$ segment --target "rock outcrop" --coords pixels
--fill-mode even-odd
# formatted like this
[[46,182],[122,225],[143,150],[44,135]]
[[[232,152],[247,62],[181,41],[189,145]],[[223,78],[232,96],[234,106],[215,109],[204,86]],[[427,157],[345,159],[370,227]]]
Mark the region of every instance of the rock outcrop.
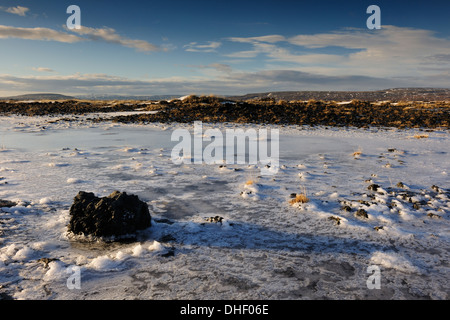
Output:
[[116,191],[107,197],[101,198],[96,197],[93,193],[81,192],[74,198],[74,202],[70,209],[70,214],[71,218],[68,227],[68,231],[78,235],[90,235],[98,237],[119,237],[133,235],[139,230],[143,230],[151,227],[151,216],[147,204],[134,195],[128,195],[123,192]]

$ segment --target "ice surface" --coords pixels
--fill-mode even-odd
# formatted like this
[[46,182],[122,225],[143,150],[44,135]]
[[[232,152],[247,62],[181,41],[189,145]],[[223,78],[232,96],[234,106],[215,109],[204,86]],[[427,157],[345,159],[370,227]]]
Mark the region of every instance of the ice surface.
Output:
[[[275,176],[261,176],[259,165],[174,165],[171,160],[171,132],[181,126],[191,129],[189,125],[130,125],[89,122],[85,117],[62,122],[46,117],[0,117],[0,198],[18,202],[18,207],[0,208],[0,293],[19,299],[358,299],[422,298],[448,299],[449,277],[449,227],[450,197],[447,173],[450,169],[450,138],[447,131],[427,132],[429,139],[413,139],[419,130],[280,127],[280,168]],[[140,233],[135,242],[111,242],[85,237],[75,237],[66,233],[71,202],[80,190],[106,196],[117,190],[137,195],[149,205],[153,219],[151,228]],[[371,264],[381,267],[382,290],[369,290],[366,285],[367,269]],[[70,290],[66,284],[72,265],[81,267],[81,290]],[[306,190],[310,202],[291,206],[290,195]],[[231,124],[204,124],[204,130],[215,128],[224,130],[241,126]],[[210,222],[209,217],[223,217],[222,223]],[[361,208],[367,213],[367,218],[355,214]],[[362,152],[356,159],[352,154],[362,146]],[[243,129],[264,127],[257,125],[242,125]],[[371,184],[379,185],[378,191],[368,190]],[[440,192],[431,189],[433,185],[439,186]],[[405,187],[396,187],[400,181]]]

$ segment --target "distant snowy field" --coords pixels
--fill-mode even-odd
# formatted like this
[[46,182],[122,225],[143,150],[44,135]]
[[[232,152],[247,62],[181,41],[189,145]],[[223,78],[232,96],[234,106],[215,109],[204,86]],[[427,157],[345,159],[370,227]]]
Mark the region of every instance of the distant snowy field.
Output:
[[[17,207],[0,209],[0,298],[32,299],[373,299],[448,299],[450,275],[450,193],[450,134],[446,131],[427,132],[428,138],[416,139],[415,135],[424,133],[417,130],[312,128],[280,127],[280,171],[274,176],[260,176],[259,166],[237,165],[174,165],[171,160],[171,133],[180,126],[154,125],[143,126],[105,123],[93,124],[80,118],[71,122],[45,117],[0,117],[0,199],[20,202]],[[139,242],[121,243],[89,242],[85,239],[75,239],[66,233],[70,205],[80,189],[104,197],[117,190],[137,195],[150,206],[153,226],[140,234]],[[67,286],[68,272],[73,265],[81,268],[81,289],[70,290]],[[378,266],[381,271],[381,290],[368,290],[369,266]],[[309,203],[296,206],[290,204],[290,194],[307,191]],[[217,216],[224,217],[222,224],[210,223],[205,219]],[[358,209],[365,209],[368,218],[355,216]],[[218,124],[215,129],[234,128],[232,124]],[[372,183],[380,187],[376,190],[367,190]],[[256,124],[238,128],[260,128]],[[204,124],[205,130],[214,126]]]

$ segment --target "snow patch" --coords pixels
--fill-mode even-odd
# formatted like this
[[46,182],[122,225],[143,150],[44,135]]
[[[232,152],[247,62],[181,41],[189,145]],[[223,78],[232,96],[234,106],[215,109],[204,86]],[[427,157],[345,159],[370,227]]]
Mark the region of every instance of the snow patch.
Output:
[[50,281],[59,280],[67,277],[67,269],[65,265],[65,264],[60,261],[53,261],[48,264],[49,268],[49,270],[45,273],[44,277],[44,281]]
[[397,253],[391,252],[384,252],[376,251],[370,259],[370,262],[375,265],[377,265],[407,273],[416,273],[420,270],[412,264],[409,260]]
[[68,178],[67,180],[67,184],[78,184],[84,182],[80,179],[76,178]]
[[107,255],[103,255],[95,258],[85,267],[92,269],[93,269],[97,271],[112,271],[117,270],[118,266],[120,262],[118,262],[111,258]]
[[44,198],[43,198],[39,200],[39,204],[46,205],[51,204],[52,202],[51,198],[47,197],[46,197]]
[[23,249],[18,250],[12,258],[13,260],[18,261],[23,261],[27,260],[31,258],[35,252],[35,251],[30,248],[26,246],[27,247],[21,248]]
[[164,250],[165,249],[163,245],[160,243],[156,241],[154,241],[148,248],[149,251],[155,252],[159,252]]

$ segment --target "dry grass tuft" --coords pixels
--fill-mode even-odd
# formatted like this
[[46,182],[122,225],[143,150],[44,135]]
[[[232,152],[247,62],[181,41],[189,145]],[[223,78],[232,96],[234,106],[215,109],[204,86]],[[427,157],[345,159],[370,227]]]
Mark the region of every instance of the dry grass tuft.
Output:
[[307,203],[311,200],[307,197],[306,188],[304,187],[302,187],[302,193],[296,195],[296,197],[288,202],[292,205],[297,204],[302,204]]
[[419,139],[425,139],[429,138],[429,135],[415,135],[414,138]]
[[362,155],[362,148],[358,148],[358,150],[353,153],[353,157],[358,157]]
[[301,195],[297,195],[295,199],[290,200],[290,204],[293,205],[299,203],[308,203],[310,201],[308,197],[304,194],[299,194]]

